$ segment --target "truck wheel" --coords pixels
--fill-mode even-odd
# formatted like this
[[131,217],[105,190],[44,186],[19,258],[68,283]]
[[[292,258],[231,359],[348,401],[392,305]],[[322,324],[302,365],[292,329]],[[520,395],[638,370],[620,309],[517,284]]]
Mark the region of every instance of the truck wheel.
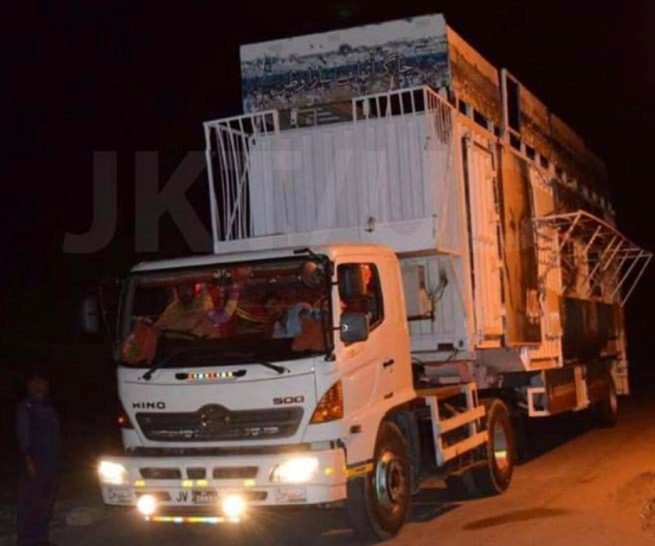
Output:
[[473,474],[475,484],[479,492],[484,495],[494,495],[503,493],[509,486],[512,478],[516,453],[515,440],[508,408],[500,399],[489,399],[483,401],[487,412],[487,424],[488,438],[486,448],[486,463],[474,469]]
[[411,488],[411,471],[407,446],[400,430],[395,424],[386,421],[381,424],[376,442],[372,471],[362,477],[347,481],[347,511],[351,524],[357,535],[366,540],[385,540],[397,534],[404,523],[409,512]]
[[606,398],[596,403],[592,409],[596,423],[602,427],[610,428],[616,425],[618,418],[618,398],[615,384],[611,376],[608,379],[608,394]]

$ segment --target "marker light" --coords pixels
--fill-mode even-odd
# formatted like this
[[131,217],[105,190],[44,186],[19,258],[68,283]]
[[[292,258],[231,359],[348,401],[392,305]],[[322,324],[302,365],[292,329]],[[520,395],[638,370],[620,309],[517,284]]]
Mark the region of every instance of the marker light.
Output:
[[317,457],[298,457],[289,460],[275,467],[271,476],[271,481],[277,482],[298,484],[310,481],[315,475],[319,465]]
[[122,485],[126,483],[127,471],[123,465],[109,461],[101,461],[98,467],[98,472],[101,482],[103,483],[115,485]]
[[152,495],[147,494],[140,496],[137,502],[137,508],[140,513],[145,516],[151,516],[155,512],[157,507],[157,503],[156,498]]
[[231,494],[222,499],[221,504],[222,510],[227,518],[233,521],[238,521],[242,517],[246,510],[246,502],[242,496],[235,494]]
[[119,403],[119,409],[117,417],[117,423],[121,429],[133,429],[134,427],[129,417],[122,404],[123,403]]

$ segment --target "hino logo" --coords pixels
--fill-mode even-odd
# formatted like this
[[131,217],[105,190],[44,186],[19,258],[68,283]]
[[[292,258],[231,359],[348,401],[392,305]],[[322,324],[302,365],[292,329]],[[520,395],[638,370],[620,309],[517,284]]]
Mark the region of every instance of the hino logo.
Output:
[[216,431],[226,426],[229,426],[232,422],[232,417],[229,409],[219,405],[207,405],[200,409],[200,424],[203,429],[207,429],[212,431]]
[[153,402],[147,401],[149,402],[132,402],[132,409],[154,409],[163,410],[167,408],[165,402],[157,401],[159,402]]

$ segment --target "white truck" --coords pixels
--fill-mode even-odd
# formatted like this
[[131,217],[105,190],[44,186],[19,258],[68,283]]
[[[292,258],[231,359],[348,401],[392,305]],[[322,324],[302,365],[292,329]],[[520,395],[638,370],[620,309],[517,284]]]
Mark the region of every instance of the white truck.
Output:
[[581,140],[508,72],[496,70],[447,26],[442,16],[434,15],[241,47],[244,115],[205,122],[214,250],[210,255],[141,263],[133,268],[123,286],[116,354],[124,455],[102,457],[98,469],[105,503],[136,507],[149,522],[216,522],[241,520],[253,506],[344,505],[357,532],[382,540],[397,533],[407,517],[411,498],[425,480],[438,477],[473,494],[500,494],[510,485],[517,449],[516,423],[523,417],[541,417],[589,408],[602,424],[613,425],[617,414],[617,395],[629,390],[622,308],[652,255],[618,233],[604,189],[604,167]]

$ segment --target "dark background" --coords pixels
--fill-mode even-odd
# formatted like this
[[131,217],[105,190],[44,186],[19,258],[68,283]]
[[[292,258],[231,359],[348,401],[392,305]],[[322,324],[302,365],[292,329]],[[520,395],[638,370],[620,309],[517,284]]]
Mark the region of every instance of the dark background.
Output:
[[[3,81],[9,92],[7,113],[2,120],[4,158],[2,162],[4,263],[1,273],[0,356],[3,368],[17,378],[26,364],[50,358],[71,379],[80,367],[99,370],[94,390],[114,391],[100,381],[111,375],[111,363],[83,354],[82,345],[72,345],[78,300],[103,277],[125,271],[138,257],[134,251],[134,152],[157,149],[161,155],[161,178],[163,183],[187,151],[203,149],[202,120],[240,113],[239,44],[435,12],[444,12],[450,25],[495,65],[506,67],[558,115],[575,128],[593,150],[607,160],[619,227],[638,243],[655,250],[651,163],[655,112],[652,105],[655,88],[655,4],[644,0],[616,3],[583,1],[515,2],[416,1],[390,2],[238,2],[120,3],[98,0],[86,2],[2,4],[5,67]],[[92,255],[72,255],[62,252],[64,232],[83,233],[90,228],[92,212],[92,153],[97,150],[117,150],[119,165],[119,214],[117,235],[108,247]],[[650,366],[650,308],[654,300],[655,267],[651,267],[627,307],[630,353],[637,372]],[[190,252],[170,219],[162,221],[161,256]],[[206,178],[200,177],[190,193],[199,215],[207,222]]]

